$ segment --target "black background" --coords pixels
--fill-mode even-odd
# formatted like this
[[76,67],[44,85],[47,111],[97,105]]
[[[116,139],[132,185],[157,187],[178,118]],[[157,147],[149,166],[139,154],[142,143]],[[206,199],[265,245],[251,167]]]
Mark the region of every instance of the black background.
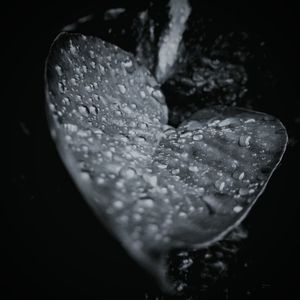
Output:
[[[2,9],[3,30],[9,37],[2,46],[8,55],[2,57],[3,63],[8,62],[8,72],[5,77],[9,81],[2,88],[6,93],[4,101],[12,105],[14,114],[10,115],[11,161],[11,178],[12,188],[9,194],[1,197],[2,206],[1,229],[5,232],[1,236],[1,247],[4,252],[1,257],[1,292],[5,296],[1,299],[31,299],[35,297],[42,299],[78,298],[119,299],[155,299],[155,295],[161,295],[154,280],[135,263],[101,225],[81,196],[61,162],[49,134],[44,111],[44,89],[43,75],[44,61],[51,43],[61,28],[80,17],[113,5],[129,5],[127,1],[98,1],[97,5],[85,2],[71,3],[54,1],[31,3],[10,2],[10,7]],[[297,299],[299,277],[299,230],[299,141],[300,111],[297,107],[300,95],[299,88],[300,67],[299,58],[299,15],[296,7],[283,3],[277,4],[231,3],[221,4],[211,2],[210,6],[243,24],[250,30],[263,36],[269,41],[270,54],[276,66],[277,85],[255,108],[277,116],[287,127],[291,142],[280,168],[276,171],[264,193],[246,220],[246,225],[249,230],[249,237],[240,250],[236,267],[232,269],[226,292],[217,289],[201,295],[202,299],[272,299],[279,295],[285,299]],[[168,299],[166,295],[160,298]]]

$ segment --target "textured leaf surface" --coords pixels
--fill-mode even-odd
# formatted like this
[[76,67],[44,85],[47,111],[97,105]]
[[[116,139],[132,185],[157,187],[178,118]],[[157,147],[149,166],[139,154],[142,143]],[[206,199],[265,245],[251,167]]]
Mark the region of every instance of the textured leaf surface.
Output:
[[261,193],[284,152],[287,138],[283,125],[275,118],[265,114],[241,109],[217,106],[199,111],[176,128],[167,125],[167,109],[164,98],[155,80],[146,68],[137,64],[132,55],[115,46],[96,38],[75,34],[61,34],[53,44],[47,62],[47,101],[51,130],[63,160],[84,196],[103,221],[117,236],[132,255],[153,269],[158,268],[152,263],[170,249],[177,247],[205,247],[218,240],[240,223]]

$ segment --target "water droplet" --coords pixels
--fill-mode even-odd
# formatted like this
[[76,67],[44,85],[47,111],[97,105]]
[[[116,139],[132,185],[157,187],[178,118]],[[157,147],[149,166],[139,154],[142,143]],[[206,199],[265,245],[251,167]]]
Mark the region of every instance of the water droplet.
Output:
[[157,89],[156,89],[154,90],[153,90],[152,94],[151,92],[152,95],[158,102],[163,103],[164,96],[163,95],[161,91]]
[[100,185],[104,183],[105,181],[102,177],[99,177],[96,179],[96,183]]
[[144,97],[145,99],[146,95],[144,91],[140,91],[140,94],[143,99]]
[[49,103],[49,109],[53,112],[57,111],[56,110],[55,105],[53,103]]
[[202,129],[202,125],[203,126],[200,122],[193,120],[189,121],[187,124],[186,122],[185,128],[186,126],[189,130],[193,130]]
[[109,150],[108,150],[103,153],[108,159],[111,159],[113,155],[111,151]]
[[190,267],[193,263],[193,260],[190,258],[184,258],[180,266],[179,265],[179,270],[185,270]]
[[83,88],[88,92],[92,92],[93,91],[93,87],[90,85],[88,85]]
[[80,95],[76,95],[75,97],[76,101],[81,102],[82,100],[82,96]]
[[242,211],[243,209],[243,207],[238,205],[234,207],[233,210],[235,213],[238,213]]
[[180,173],[180,170],[178,169],[174,169],[174,171],[173,169],[171,173],[174,175],[176,175]]
[[248,195],[249,193],[249,189],[247,188],[240,188],[239,190],[239,194],[242,196]]
[[214,127],[218,125],[219,122],[220,124],[220,120],[216,119],[210,119],[212,120],[208,120],[207,126],[210,127]]
[[70,80],[71,84],[75,86],[76,84],[76,79],[75,78],[71,78]]
[[237,118],[227,118],[218,123],[219,128],[220,127],[223,127],[236,124],[240,124],[240,120]]
[[62,103],[65,105],[69,105],[70,103],[70,99],[66,97],[65,96],[62,100]]
[[90,63],[91,66],[94,70],[96,66],[96,63],[93,61],[91,62]]
[[130,105],[132,109],[136,109],[137,107],[138,106],[134,103],[130,104]]
[[241,172],[237,170],[237,171],[234,172],[232,176],[232,177],[236,179],[241,180],[244,178],[245,174],[244,172]]
[[91,131],[89,130],[78,130],[77,135],[81,137],[85,137],[83,138],[90,136],[91,135]]
[[225,182],[221,180],[217,180],[215,183],[215,187],[221,192],[223,191],[225,186]]
[[123,65],[126,70],[127,73],[131,74],[133,73],[135,68],[134,67],[132,60],[131,61],[128,57],[124,62],[122,62]]
[[146,86],[146,88],[149,94],[151,95],[154,90],[154,88],[150,86]]
[[105,68],[100,64],[99,63],[99,68],[102,75],[105,75]]
[[146,199],[141,199],[141,202],[140,202],[144,207],[151,208],[154,206],[154,203],[152,199],[148,198]]
[[106,165],[106,170],[111,173],[117,174],[120,171],[121,167],[119,164],[113,163],[109,163],[107,164]]
[[78,108],[79,112],[84,116],[88,116],[89,114],[89,110],[86,106],[82,105],[79,105]]
[[199,134],[195,134],[194,136],[193,134],[193,139],[194,141],[198,141],[203,139],[203,135]]
[[136,173],[135,169],[134,169],[130,167],[129,168],[125,168],[121,169],[120,174],[122,176],[126,178],[127,179],[133,178],[136,174]]
[[118,84],[118,87],[121,93],[124,94],[126,93],[126,89],[124,85],[120,84]]
[[181,133],[180,138],[188,138],[192,136],[192,132],[188,131],[187,132]]
[[157,167],[161,169],[166,169],[167,167],[167,165],[165,164],[160,163],[156,165],[158,166]]
[[175,139],[177,138],[177,134],[176,130],[172,127],[167,127],[163,132],[165,136],[169,139]]
[[189,156],[187,152],[183,152],[181,155],[181,156],[183,159],[187,159],[188,157]]
[[122,202],[120,201],[115,201],[113,204],[114,208],[118,209],[122,209],[124,206]]
[[125,225],[128,221],[128,219],[129,219],[127,215],[124,215],[120,217],[119,220],[121,223],[125,223]]
[[147,228],[150,233],[156,233],[159,229],[159,227],[155,224],[149,224]]
[[132,217],[134,221],[138,222],[142,220],[142,218],[140,214],[135,213],[135,215],[134,213]]
[[76,48],[72,43],[72,41],[70,41],[70,51],[74,56],[76,53]]
[[90,113],[91,113],[95,115],[97,115],[99,111],[98,110],[97,106],[93,105],[92,106],[91,105],[89,109]]
[[187,214],[185,212],[181,212],[177,215],[182,218],[187,218]]
[[137,144],[144,144],[146,142],[146,138],[143,136],[139,136],[135,137],[135,140]]
[[133,114],[132,113],[132,110],[127,106],[123,106],[122,109],[122,111],[129,115]]
[[58,84],[58,88],[60,93],[64,93],[65,91],[65,87],[63,83],[59,82]]
[[162,194],[167,194],[168,193],[168,189],[166,187],[162,187],[161,186],[160,191]]
[[89,50],[90,57],[93,59],[95,58],[95,52],[93,50]]
[[188,169],[192,172],[198,172],[199,170],[197,166],[189,166],[189,168]]
[[85,181],[91,180],[90,179],[90,174],[86,171],[82,171],[81,174],[81,178]]
[[119,180],[116,184],[116,187],[120,189],[124,188],[124,181],[123,180]]
[[153,187],[157,186],[157,177],[158,176],[154,175],[143,174],[143,178],[146,182],[152,186],[155,186]]
[[59,76],[62,76],[63,74],[61,66],[57,65],[56,64],[55,69],[56,71]]
[[201,187],[197,189],[197,192],[200,196],[204,194],[205,190],[203,187]]
[[87,73],[87,67],[88,66],[84,65],[82,67],[83,72],[86,73]]
[[[130,121],[129,126],[133,128],[136,128],[137,127],[137,123],[134,121]],[[129,135],[133,135],[134,136],[136,134],[134,130],[130,130],[129,133]]]
[[145,123],[140,123],[139,126],[141,129],[147,129],[148,127],[149,126]]
[[81,149],[82,147],[82,152],[84,153],[88,153],[89,149],[87,145],[82,145]]
[[65,122],[64,127],[65,129],[70,132],[76,132],[78,130],[78,126],[74,124],[66,123]]
[[180,282],[176,288],[178,292],[182,292],[186,286],[187,284],[182,282],[181,283]]
[[125,66],[123,67],[129,68],[133,65],[132,60],[131,61],[128,57],[122,64]]
[[68,143],[71,143],[72,141],[72,139],[70,135],[66,135],[65,138]]
[[251,137],[250,136],[246,136],[242,135],[241,137],[240,135],[239,141],[239,145],[242,147],[247,147],[249,146]]

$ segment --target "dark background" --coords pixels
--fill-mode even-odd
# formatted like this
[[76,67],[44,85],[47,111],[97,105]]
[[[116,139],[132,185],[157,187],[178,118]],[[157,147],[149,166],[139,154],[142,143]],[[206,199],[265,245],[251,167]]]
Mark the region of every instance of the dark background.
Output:
[[[9,37],[2,46],[8,55],[2,57],[3,63],[8,62],[7,83],[1,88],[7,92],[3,101],[12,105],[14,113],[9,115],[11,144],[10,179],[12,186],[9,194],[1,196],[1,231],[1,247],[4,252],[1,256],[1,287],[2,299],[18,298],[29,299],[36,297],[40,299],[80,298],[117,299],[153,299],[160,294],[161,299],[169,299],[161,295],[154,280],[132,260],[114,238],[106,232],[77,190],[59,157],[49,134],[44,111],[44,88],[43,73],[44,61],[52,41],[63,26],[72,22],[77,18],[114,5],[135,5],[126,1],[98,1],[97,5],[89,5],[86,1],[69,3],[54,1],[31,3],[27,1],[22,4],[15,2],[2,10],[3,30]],[[269,53],[276,67],[277,84],[255,108],[278,117],[287,128],[290,138],[290,143],[280,168],[276,171],[264,193],[246,220],[249,237],[244,243],[237,257],[237,263],[226,282],[228,291],[214,289],[200,296],[204,299],[272,299],[279,295],[285,299],[297,299],[299,280],[299,160],[299,140],[300,110],[296,108],[299,101],[299,14],[297,8],[286,3],[258,4],[244,2],[228,4],[211,3],[210,7],[245,25],[248,29],[265,37],[269,43]]]

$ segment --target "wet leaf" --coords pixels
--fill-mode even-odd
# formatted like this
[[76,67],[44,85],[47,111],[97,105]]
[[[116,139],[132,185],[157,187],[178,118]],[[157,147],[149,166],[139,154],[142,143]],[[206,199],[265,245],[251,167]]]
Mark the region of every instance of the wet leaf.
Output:
[[242,221],[264,189],[272,173],[281,159],[287,142],[286,132],[282,124],[275,118],[265,114],[242,109],[216,106],[198,111],[177,128],[167,125],[168,110],[162,93],[156,81],[145,67],[138,64],[133,56],[118,47],[93,37],[88,37],[78,34],[60,34],[51,48],[46,67],[46,89],[48,113],[51,131],[63,160],[83,195],[99,216],[101,221],[116,235],[129,253],[166,283],[165,256],[171,249],[185,247],[197,249],[206,247],[221,239]]

